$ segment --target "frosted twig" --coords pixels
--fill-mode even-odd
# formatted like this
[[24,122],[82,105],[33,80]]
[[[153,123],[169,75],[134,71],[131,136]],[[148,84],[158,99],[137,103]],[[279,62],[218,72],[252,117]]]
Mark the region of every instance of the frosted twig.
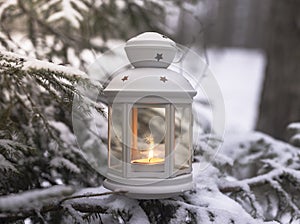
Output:
[[[278,198],[282,198],[283,197],[291,207],[294,211],[295,215],[299,216],[300,214],[299,208],[297,206],[292,200],[292,199],[289,195],[281,186],[278,182],[278,181],[273,180],[269,180],[270,186],[279,193],[282,194],[280,195],[282,196],[278,195]],[[279,216],[279,215],[280,214],[276,215]],[[282,210],[281,212],[283,212]]]
[[284,170],[282,169],[276,169],[274,170],[273,170],[268,173],[251,178],[246,179],[238,181],[230,182],[219,182],[219,190],[223,193],[227,193],[231,192],[244,190],[248,188],[249,187],[253,187],[261,185],[268,183],[268,181],[280,176],[284,174]]
[[103,196],[115,194],[124,194],[128,192],[126,191],[114,191],[112,192],[107,192],[95,194],[91,194],[77,195],[72,196],[68,197],[66,197],[59,202],[59,204],[61,204],[66,201],[69,200],[81,198],[87,198],[92,197]]
[[[123,191],[107,192],[96,194],[91,194],[77,195],[66,197],[59,201],[52,200],[50,201],[45,199],[61,197],[60,196],[67,193],[69,194],[74,192],[73,187],[71,192],[69,191],[70,187],[66,186],[55,186],[49,189],[36,190],[29,192],[19,194],[15,196],[8,196],[0,197],[0,220],[8,220],[8,219],[13,221],[26,218],[32,215],[36,214],[37,203],[39,203],[39,208],[40,214],[46,213],[52,211],[57,211],[62,209],[66,206],[71,206],[73,210],[71,212],[77,211],[86,213],[87,212],[99,212],[104,213],[109,209],[101,204],[90,204],[88,200],[82,201],[73,201],[66,205],[62,205],[65,201],[74,199],[96,197],[110,195],[115,195],[124,194],[127,192]],[[31,207],[27,206],[31,204]]]

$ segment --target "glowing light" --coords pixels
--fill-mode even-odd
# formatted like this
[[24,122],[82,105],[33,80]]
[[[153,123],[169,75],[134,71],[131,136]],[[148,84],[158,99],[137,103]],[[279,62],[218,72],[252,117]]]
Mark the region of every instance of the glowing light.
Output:
[[154,156],[154,150],[153,152],[154,146],[154,139],[152,135],[147,135],[149,136],[145,136],[145,140],[148,145],[149,143],[149,148],[148,157],[149,163],[151,160]]
[[150,149],[148,155],[148,157],[149,163],[153,157],[154,152],[152,151],[154,150]]

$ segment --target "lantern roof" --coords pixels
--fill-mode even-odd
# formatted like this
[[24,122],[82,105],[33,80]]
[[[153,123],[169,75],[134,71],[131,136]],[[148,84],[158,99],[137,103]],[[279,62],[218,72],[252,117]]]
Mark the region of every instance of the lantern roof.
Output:
[[139,68],[144,67],[148,67],[167,68],[173,61],[178,50],[174,41],[170,39],[164,35],[158,33],[152,32],[146,32],[132,38],[126,42],[125,51],[130,62],[134,67]]
[[167,37],[167,36],[154,32],[146,32],[134,37],[127,41],[126,46],[146,45],[150,45],[157,46],[157,45],[162,46],[176,46],[175,42]]
[[197,93],[189,82],[185,77],[178,73],[169,69],[159,68],[137,68],[133,69],[130,69],[120,73],[113,78],[108,85],[104,90],[104,94],[109,97],[115,97],[116,95],[123,96],[144,96],[148,95],[164,97],[171,99],[178,98],[187,98],[192,99]]

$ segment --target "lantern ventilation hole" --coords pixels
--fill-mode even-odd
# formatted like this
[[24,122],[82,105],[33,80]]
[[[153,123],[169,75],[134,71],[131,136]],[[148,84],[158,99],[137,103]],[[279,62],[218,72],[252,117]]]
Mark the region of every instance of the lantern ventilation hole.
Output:
[[121,79],[123,82],[127,81],[129,76],[125,76]]
[[169,80],[165,77],[167,76],[161,76],[160,78],[160,82],[161,81],[165,83],[165,82]]
[[157,53],[155,58],[158,62],[159,61],[162,59],[163,59],[163,54],[161,53],[162,54]]

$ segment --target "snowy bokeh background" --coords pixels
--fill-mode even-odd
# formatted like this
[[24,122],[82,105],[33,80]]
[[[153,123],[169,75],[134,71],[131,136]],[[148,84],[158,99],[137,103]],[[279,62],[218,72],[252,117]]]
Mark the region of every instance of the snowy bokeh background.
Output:
[[[0,181],[0,222],[10,220],[25,220],[25,224],[38,223],[53,223],[54,218],[63,223],[175,223],[214,223],[218,224],[257,223],[287,223],[298,224],[300,219],[299,189],[300,179],[300,150],[300,123],[294,123],[288,127],[294,134],[289,143],[286,138],[281,141],[263,133],[256,132],[262,92],[266,78],[266,68],[270,61],[270,54],[266,58],[270,24],[265,23],[268,15],[273,23],[286,29],[280,22],[292,15],[293,10],[280,16],[270,14],[273,4],[283,4],[277,10],[291,5],[279,1],[209,0],[187,1],[131,0],[127,1],[99,0],[32,0],[26,1],[0,0],[0,74]],[[72,111],[81,109],[74,104],[74,84],[81,83],[88,87],[93,85],[87,80],[89,66],[109,50],[123,45],[127,39],[146,31],[156,31],[165,34],[180,44],[197,51],[207,63],[221,90],[225,107],[225,136],[210,136],[207,131],[194,144],[193,174],[196,188],[177,197],[164,200],[136,200],[123,196],[124,192],[109,192],[101,186],[104,176],[95,171],[85,159],[88,151],[96,165],[107,164],[107,110],[101,101],[88,105],[97,116],[96,123],[90,117],[90,111],[83,110],[86,116],[85,124],[79,123],[77,134],[72,121]],[[209,106],[216,106],[214,101],[208,103],[197,97],[194,104],[201,123],[195,129],[209,130],[212,115]],[[102,65],[107,68],[117,61],[106,58]],[[96,133],[89,132],[85,125],[93,123]],[[289,32],[285,40],[276,44],[289,43]],[[285,63],[292,61],[293,57],[286,59]],[[83,144],[88,150],[82,150]],[[102,88],[96,85],[97,91]]]
[[226,114],[226,133],[239,132],[245,132],[254,131],[257,117],[262,85],[263,83],[265,67],[265,57],[263,52],[258,50],[252,50],[233,48],[228,49],[208,49],[209,67],[218,82],[222,92],[224,99]]

